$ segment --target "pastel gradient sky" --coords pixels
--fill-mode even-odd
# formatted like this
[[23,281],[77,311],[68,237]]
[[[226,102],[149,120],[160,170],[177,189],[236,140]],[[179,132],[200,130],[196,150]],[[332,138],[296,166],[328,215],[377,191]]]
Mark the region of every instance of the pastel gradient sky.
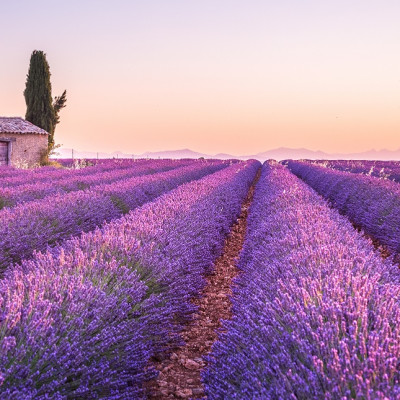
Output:
[[1,0],[0,116],[25,116],[23,92],[31,53],[34,49],[46,51],[52,75],[53,97],[67,88],[68,104],[61,114],[61,121],[56,130],[56,142],[77,150],[133,153],[184,148],[210,153],[252,154],[281,146],[302,147],[329,152],[351,152],[385,148],[393,150],[400,147],[400,0],[246,0],[141,0],[71,0],[63,2],[44,0]]

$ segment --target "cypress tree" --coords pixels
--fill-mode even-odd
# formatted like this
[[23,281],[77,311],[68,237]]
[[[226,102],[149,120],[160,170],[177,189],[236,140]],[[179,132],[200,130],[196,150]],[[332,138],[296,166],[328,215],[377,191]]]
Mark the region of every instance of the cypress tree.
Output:
[[53,103],[53,106],[55,114],[55,125],[59,123],[60,121],[59,113],[61,109],[65,107],[66,105],[66,91],[65,89],[61,96],[56,96]]
[[25,100],[27,107],[25,119],[45,130],[49,133],[48,140],[48,145],[49,151],[53,149],[55,144],[54,139],[55,126],[59,122],[59,118],[58,114],[61,108],[65,107],[66,97],[66,91],[61,96],[55,98],[54,105],[52,99],[52,91],[50,79],[50,69],[46,58],[46,54],[42,51],[34,50],[30,59],[30,64],[26,82],[26,87],[24,91]]

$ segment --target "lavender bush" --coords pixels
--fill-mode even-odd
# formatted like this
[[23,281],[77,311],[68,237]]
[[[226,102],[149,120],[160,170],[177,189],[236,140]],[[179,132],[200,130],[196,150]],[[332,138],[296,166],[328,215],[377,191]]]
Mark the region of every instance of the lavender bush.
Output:
[[18,169],[10,167],[3,167],[5,172],[3,175],[0,169],[0,187],[11,187],[33,183],[63,180],[68,178],[88,175],[113,170],[116,168],[127,168],[141,164],[145,164],[156,161],[154,160],[117,160],[109,159],[96,165],[78,169],[59,169],[52,167],[43,167],[32,169]]
[[[32,173],[40,169],[38,168],[32,169],[26,170],[28,169],[21,169],[10,166],[0,166],[0,183],[2,182],[4,178],[10,178],[14,176],[24,176],[33,175]],[[42,172],[49,170],[55,170],[55,168],[46,166],[47,167],[41,167],[40,170]]]
[[314,189],[326,198],[341,212],[347,215],[353,223],[389,249],[393,253],[400,253],[399,237],[400,233],[400,187],[397,183],[372,177],[337,171],[303,162],[290,161],[288,165],[292,172],[301,178]]
[[11,264],[31,256],[34,250],[45,250],[48,245],[52,246],[72,236],[92,230],[106,221],[110,221],[151,200],[163,193],[191,180],[200,178],[208,174],[216,171],[228,165],[224,162],[205,161],[193,163],[188,166],[165,172],[141,177],[135,177],[110,184],[98,185],[88,190],[53,196],[19,205],[11,209],[6,208],[0,211],[0,272]]
[[379,178],[392,180],[400,183],[400,161],[390,161],[368,160],[318,160],[312,162],[326,167],[348,172],[356,173],[378,177]]
[[222,250],[225,234],[240,211],[240,207],[258,167],[259,162],[251,161],[233,165],[200,180],[187,183],[100,229],[65,242],[64,246],[55,248],[45,254],[37,253],[32,259],[9,269],[0,285],[0,399],[95,399],[102,398],[113,399],[144,398],[142,383],[155,374],[147,367],[151,356],[166,349],[171,342],[178,342],[179,322],[188,318],[193,307],[189,301],[190,295],[198,293],[205,272],[210,270],[212,263]]
[[239,265],[243,272],[237,280],[233,300],[233,320],[223,323],[226,330],[215,344],[209,359],[209,366],[203,376],[208,399],[400,399],[400,274],[398,269],[375,253],[370,242],[360,235],[345,218],[329,207],[326,202],[282,166],[265,163],[250,211],[248,229]]
[[47,180],[15,186],[0,188],[0,209],[4,207],[10,207],[30,201],[44,198],[59,193],[66,193],[74,191],[84,190],[96,185],[110,183],[123,179],[143,175],[170,170],[190,164],[188,161],[162,160],[151,160],[151,161],[117,165],[111,170],[97,172],[97,169],[92,169],[92,173],[83,175],[72,175],[64,170],[65,178],[53,180],[53,177],[47,175]]
[[348,216],[351,221],[394,253],[400,253],[400,244],[399,240],[400,230],[400,187],[397,183],[372,177],[337,171],[303,162],[290,161],[288,165],[292,172],[301,178],[314,189],[330,201],[334,207]]

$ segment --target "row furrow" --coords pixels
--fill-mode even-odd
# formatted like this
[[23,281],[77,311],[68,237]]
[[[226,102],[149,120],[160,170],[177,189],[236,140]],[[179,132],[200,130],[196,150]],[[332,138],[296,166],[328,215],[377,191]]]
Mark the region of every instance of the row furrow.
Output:
[[225,235],[240,211],[240,207],[259,166],[258,162],[250,161],[232,165],[202,179],[185,184],[102,228],[73,239],[45,254],[37,253],[32,259],[9,269],[0,284],[0,384],[0,399],[36,398],[113,399],[143,398],[143,383],[155,374],[148,367],[150,358],[175,342],[179,342],[179,323],[188,319],[193,309],[190,298],[198,293],[203,283],[203,276],[210,268],[223,247]]
[[71,169],[48,167],[44,167],[32,169],[19,169],[7,167],[0,168],[0,187],[12,187],[26,184],[28,182],[33,183],[53,181],[53,182],[71,177],[83,176],[101,172],[110,171],[119,168],[126,168],[140,164],[148,163],[155,160],[117,160],[111,159],[105,161],[105,162],[83,168]]
[[0,211],[0,271],[14,263],[31,256],[34,251],[44,251],[48,246],[52,246],[72,236],[92,230],[106,221],[110,221],[151,200],[165,192],[193,179],[197,179],[225,167],[228,164],[221,162],[200,162],[187,166],[168,171],[145,176],[134,177],[110,184],[97,185],[88,190],[54,195],[43,199],[22,204],[10,209],[6,208]]
[[250,211],[248,231],[239,264],[243,271],[236,283],[234,294],[233,319],[223,325],[225,330],[208,358],[209,366],[203,375],[208,399],[395,399],[400,397],[400,375],[398,367],[400,360],[400,275],[397,268],[377,254],[370,242],[355,230],[350,223],[305,184],[280,165],[265,164]]
[[400,233],[400,186],[395,182],[362,175],[339,171],[304,162],[290,161],[288,165],[291,171],[302,179],[320,194],[330,201],[333,206],[348,217],[357,228],[361,228],[369,235],[385,246],[393,253],[400,253],[400,247],[399,239]]
[[82,175],[73,175],[66,173],[64,179],[54,180],[51,178],[44,182],[27,183],[19,186],[5,187],[0,188],[0,209],[6,207],[14,207],[15,205],[44,198],[53,195],[88,189],[96,185],[105,184],[132,177],[170,170],[190,164],[188,161],[162,160],[153,160],[148,162],[135,163],[128,166],[117,167],[111,170],[99,171],[94,170],[93,173]]

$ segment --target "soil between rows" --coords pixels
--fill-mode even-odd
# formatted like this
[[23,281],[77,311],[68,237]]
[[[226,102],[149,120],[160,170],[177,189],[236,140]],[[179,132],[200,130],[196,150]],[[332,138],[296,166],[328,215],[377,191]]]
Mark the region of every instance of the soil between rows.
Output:
[[232,317],[230,297],[232,293],[233,280],[239,275],[240,271],[236,265],[241,250],[243,246],[247,225],[248,211],[254,195],[255,185],[261,175],[259,170],[242,205],[240,215],[226,238],[222,254],[215,262],[213,272],[205,278],[207,282],[199,298],[195,298],[191,301],[199,308],[182,332],[182,337],[186,345],[175,349],[169,357],[161,361],[156,361],[152,364],[159,372],[158,377],[146,384],[147,398],[152,400],[169,399],[179,399],[190,398],[194,399],[205,398],[204,390],[201,380],[201,372],[207,364],[203,358],[209,353],[213,344],[218,338],[218,331],[221,331],[221,320],[227,320]]

